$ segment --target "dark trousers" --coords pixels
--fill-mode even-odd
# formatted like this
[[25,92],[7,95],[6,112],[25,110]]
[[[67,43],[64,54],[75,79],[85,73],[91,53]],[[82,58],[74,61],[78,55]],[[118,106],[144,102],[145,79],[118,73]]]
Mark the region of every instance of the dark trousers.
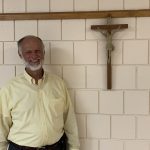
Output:
[[66,137],[64,134],[63,137],[57,142],[55,144],[49,145],[44,146],[40,148],[30,147],[18,145],[10,141],[9,143],[9,147],[8,150],[66,150]]

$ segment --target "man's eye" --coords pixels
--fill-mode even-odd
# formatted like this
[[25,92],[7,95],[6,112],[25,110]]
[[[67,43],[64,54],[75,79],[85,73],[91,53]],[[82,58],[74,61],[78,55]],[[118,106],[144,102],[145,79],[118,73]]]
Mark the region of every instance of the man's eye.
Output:
[[34,51],[37,53],[41,53],[41,51],[39,50]]
[[33,52],[29,51],[24,52],[27,54],[31,54]]

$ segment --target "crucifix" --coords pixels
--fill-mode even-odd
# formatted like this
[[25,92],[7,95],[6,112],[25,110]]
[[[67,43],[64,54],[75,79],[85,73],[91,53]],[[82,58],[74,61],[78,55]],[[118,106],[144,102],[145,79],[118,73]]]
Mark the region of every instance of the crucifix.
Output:
[[107,58],[107,89],[111,89],[112,87],[112,75],[111,60],[111,53],[114,49],[115,48],[112,41],[112,36],[113,38],[114,33],[122,29],[128,28],[128,24],[111,24],[111,17],[110,15],[107,19],[107,24],[105,25],[92,25],[91,28],[92,30],[96,30],[99,31],[105,36],[106,40],[106,44]]

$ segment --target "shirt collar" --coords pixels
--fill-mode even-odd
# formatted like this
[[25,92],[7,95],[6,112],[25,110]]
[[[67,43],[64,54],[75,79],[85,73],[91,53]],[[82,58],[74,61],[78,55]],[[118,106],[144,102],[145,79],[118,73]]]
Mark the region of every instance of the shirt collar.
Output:
[[[24,71],[24,75],[27,80],[27,82],[28,80],[30,84],[35,84],[35,79],[30,76],[26,71],[25,69]],[[44,81],[46,74],[44,70],[42,71],[44,71],[43,76],[42,78],[38,80],[38,85],[39,85]]]

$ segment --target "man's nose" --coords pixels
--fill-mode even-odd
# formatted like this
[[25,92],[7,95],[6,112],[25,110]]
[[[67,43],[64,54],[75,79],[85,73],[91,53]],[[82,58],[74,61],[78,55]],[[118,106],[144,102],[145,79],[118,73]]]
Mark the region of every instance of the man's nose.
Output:
[[31,55],[32,58],[36,58],[39,57],[38,53],[34,52],[32,52]]

